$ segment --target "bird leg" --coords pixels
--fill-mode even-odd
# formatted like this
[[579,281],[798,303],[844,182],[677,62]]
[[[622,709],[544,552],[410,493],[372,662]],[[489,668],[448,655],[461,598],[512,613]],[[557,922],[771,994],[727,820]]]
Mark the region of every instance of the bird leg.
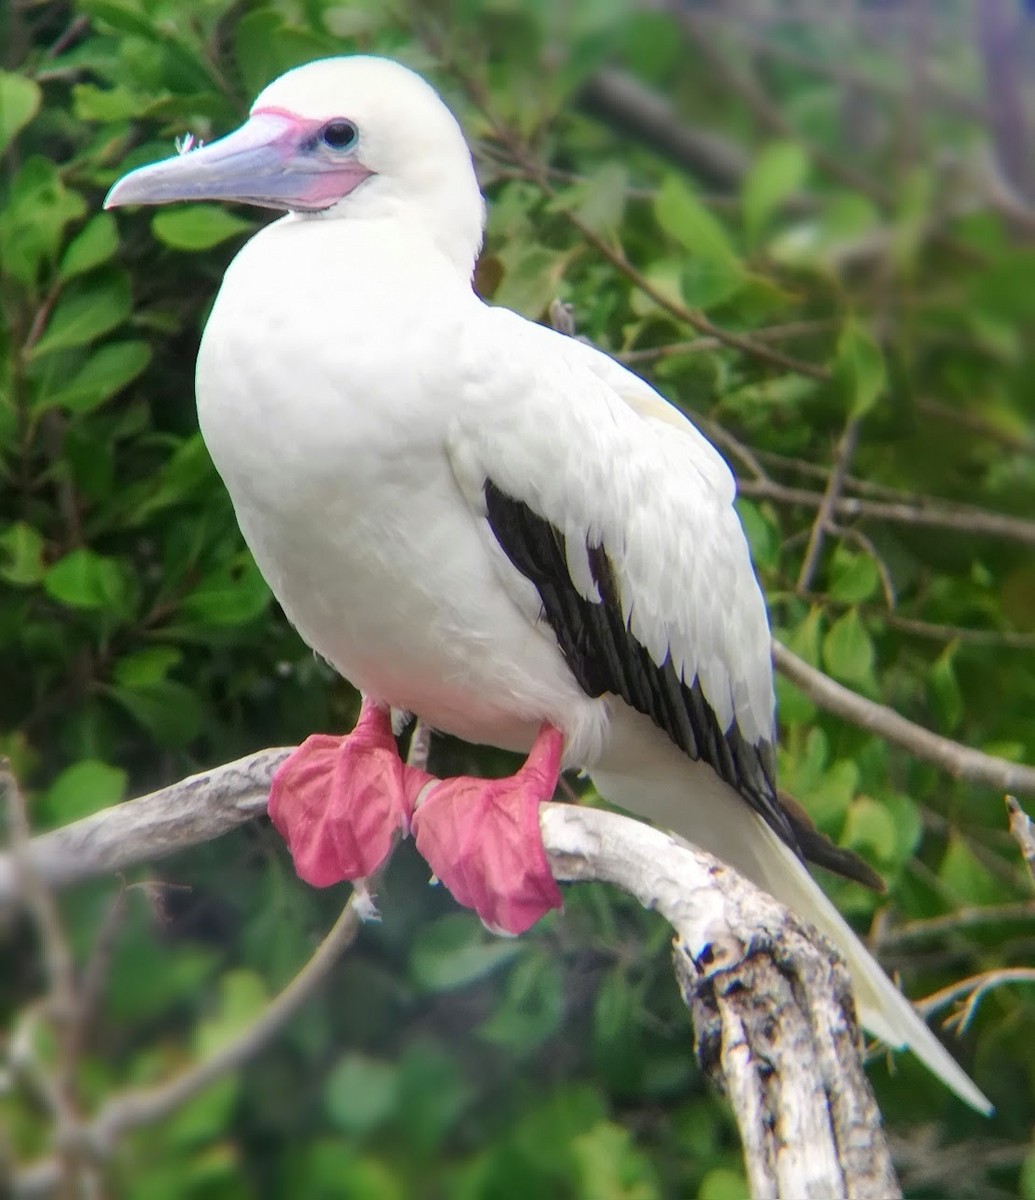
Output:
[[564,740],[561,732],[544,723],[525,763],[513,776],[493,781],[463,776],[425,785],[412,818],[412,827],[418,850],[460,904],[473,908],[490,928],[513,934],[524,932],[550,909],[562,906],[562,896],[549,868],[539,823],[539,803],[550,800],[557,786]]
[[435,777],[402,763],[391,727],[390,712],[364,696],[357,727],[344,737],[319,734],[310,736],[278,769],[272,781],[268,811],[273,823],[289,846],[298,876],[314,886],[328,886],[343,880],[356,880],[370,875],[384,863],[398,833],[407,834],[418,794]]

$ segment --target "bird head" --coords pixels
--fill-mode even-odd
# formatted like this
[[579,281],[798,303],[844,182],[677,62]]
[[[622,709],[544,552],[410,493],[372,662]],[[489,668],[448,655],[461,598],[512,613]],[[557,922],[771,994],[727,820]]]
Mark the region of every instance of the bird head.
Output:
[[244,125],[224,138],[128,173],[109,190],[104,207],[202,200],[241,202],[321,218],[380,216],[414,221],[427,227],[435,241],[467,268],[473,267],[484,225],[484,207],[468,147],[456,119],[431,86],[417,74],[393,61],[369,55],[322,59],[291,70],[270,84],[257,98]]

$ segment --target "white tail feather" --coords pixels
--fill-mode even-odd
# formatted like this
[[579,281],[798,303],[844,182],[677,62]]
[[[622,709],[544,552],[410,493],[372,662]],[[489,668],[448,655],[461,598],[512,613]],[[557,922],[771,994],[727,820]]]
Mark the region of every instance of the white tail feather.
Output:
[[870,1033],[897,1049],[908,1048],[965,1103],[987,1115],[993,1107],[924,1022],[907,998],[898,990],[796,856],[752,809],[708,768],[662,752],[647,757],[648,767],[633,774],[594,770],[592,776],[601,794],[613,803],[644,814],[734,867],[828,937],[845,958],[852,978],[861,1023]]

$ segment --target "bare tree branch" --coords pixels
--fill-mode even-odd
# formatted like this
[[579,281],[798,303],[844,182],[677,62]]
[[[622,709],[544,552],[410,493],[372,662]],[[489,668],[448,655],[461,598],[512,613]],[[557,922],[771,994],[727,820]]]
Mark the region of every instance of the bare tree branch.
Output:
[[[365,902],[358,891],[351,898],[312,956],[286,986],[238,1036],[205,1059],[156,1087],[122,1092],[106,1102],[98,1114],[78,1130],[82,1151],[98,1161],[108,1157],[121,1137],[132,1130],[162,1121],[221,1077],[235,1071],[268,1046],[280,1030],[321,985],[337,961],[353,941],[362,923],[357,911]],[[59,1161],[48,1159],[25,1168],[16,1179],[15,1200],[52,1196],[60,1181]],[[188,823],[193,835],[197,833],[197,825]],[[230,777],[239,781],[244,777],[239,774]]]
[[915,755],[938,766],[952,777],[1025,794],[1035,794],[1035,768],[986,754],[934,733],[909,720],[889,707],[876,703],[845,687],[807,663],[774,638],[773,659],[778,669],[818,705],[855,725],[884,737]]
[[733,190],[738,188],[750,166],[750,157],[743,148],[730,140],[708,131],[690,128],[674,111],[669,101],[626,72],[605,68],[595,73],[587,82],[578,98],[579,106],[591,115],[628,132],[709,184]]
[[[889,502],[842,496],[835,501],[833,507],[838,516],[846,518],[868,518],[917,527],[940,528],[973,534],[1000,537],[1035,547],[1035,522],[974,507],[944,503],[936,505],[921,501],[905,499]],[[747,497],[768,499],[778,503],[817,508],[822,504],[823,494],[812,490],[790,487],[773,480],[756,479],[740,480],[739,491]]]
[[[549,803],[541,809],[541,828],[553,872],[561,881],[600,880],[621,887],[667,919],[676,931],[675,956],[683,992],[695,1015],[698,1050],[707,1068],[724,1081],[743,1131],[754,1195],[898,1197],[878,1112],[859,1060],[858,1034],[846,968],[823,940],[782,906],[714,858],[665,833],[618,814]],[[144,859],[220,835],[256,813],[255,790],[264,786],[284,751],[262,753],[190,779],[150,796],[118,805],[61,831],[65,854],[90,846],[106,860],[115,841],[124,843],[123,861]],[[82,1150],[102,1158],[125,1131],[162,1120],[188,1099],[259,1052],[318,984],[357,932],[359,919],[354,899],[306,966],[251,1026],[221,1051],[159,1087],[114,1096],[81,1131]],[[48,1159],[23,1170],[16,1195],[24,1200],[51,1195],[60,1178],[58,1162]],[[67,881],[70,873],[57,870],[58,843],[46,834],[47,854],[33,860]],[[154,819],[159,803],[170,809],[164,823]]]
[[825,536],[830,528],[832,515],[843,488],[846,475],[858,441],[860,417],[852,415],[846,424],[835,453],[833,465],[810,531],[795,590],[800,594],[808,590],[818,566]]

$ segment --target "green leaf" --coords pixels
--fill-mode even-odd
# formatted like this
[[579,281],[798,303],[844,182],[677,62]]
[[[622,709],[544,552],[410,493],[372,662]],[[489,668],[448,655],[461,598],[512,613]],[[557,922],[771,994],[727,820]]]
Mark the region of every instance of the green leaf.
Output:
[[131,310],[131,297],[128,277],[122,273],[111,273],[103,282],[68,293],[57,305],[43,335],[33,348],[30,357],[35,360],[46,354],[84,345],[102,336],[125,321]]
[[945,648],[927,673],[926,680],[928,695],[941,716],[946,730],[951,733],[957,729],[963,717],[965,709],[964,697],[956,675],[954,660],[959,644],[953,641]]
[[725,302],[741,291],[748,279],[735,261],[703,257],[691,259],[683,265],[680,275],[680,291],[685,304],[692,308],[706,309]]
[[502,277],[494,295],[494,303],[514,310],[532,319],[538,319],[557,295],[567,258],[556,251],[538,245],[512,242],[502,249],[498,257],[504,268]]
[[832,577],[829,592],[830,598],[845,603],[857,604],[867,600],[874,595],[881,583],[877,566],[870,555],[847,550],[840,545],[834,554],[831,571]]
[[643,989],[631,983],[626,965],[619,965],[607,973],[598,990],[593,1009],[592,1044],[596,1068],[614,1091],[621,1095],[634,1095],[641,1083],[644,1065],[642,1019],[644,998]]
[[68,246],[61,260],[58,273],[61,280],[66,281],[108,261],[118,249],[118,233],[115,221],[110,213],[102,212],[93,217]]
[[742,1200],[751,1193],[747,1180],[741,1172],[725,1167],[715,1167],[708,1171],[702,1179],[697,1192],[697,1200]]
[[204,726],[204,709],[200,697],[185,685],[171,679],[162,679],[155,682],[130,686],[117,686],[107,689],[107,693],[125,709],[164,746],[175,749],[186,746],[198,736]]
[[122,567],[118,560],[102,556],[86,547],[71,551],[45,572],[43,583],[45,591],[56,600],[71,607],[86,609],[120,609],[128,598],[128,586]]
[[479,1030],[479,1035],[487,1041],[522,1052],[534,1049],[556,1033],[564,1013],[563,977],[555,961],[548,956],[530,953],[516,964],[507,979],[502,1003]]
[[399,1066],[358,1053],[348,1053],[338,1062],[328,1078],[324,1094],[327,1114],[335,1126],[347,1133],[362,1136],[385,1124],[395,1113],[399,1103],[400,1091]]
[[752,558],[758,568],[765,570],[775,569],[779,561],[780,547],[779,527],[762,510],[757,503],[739,496],[735,502],[735,507],[748,540]]
[[46,792],[43,802],[48,821],[54,824],[67,824],[117,803],[124,797],[128,774],[123,770],[93,759],[83,760],[64,770]]
[[477,919],[462,913],[443,917],[422,928],[415,939],[410,960],[410,974],[417,986],[430,992],[449,991],[463,987],[480,979],[524,953],[525,949],[522,943],[491,937]]
[[255,231],[254,223],[241,218],[216,205],[197,204],[163,210],[152,218],[152,228],[154,235],[165,244],[177,250],[192,251],[206,250],[243,233]]
[[455,1127],[475,1095],[474,1089],[461,1074],[454,1045],[447,1050],[441,1043],[425,1038],[407,1045],[399,1066],[400,1101],[398,1110],[405,1114],[404,1127],[407,1139],[422,1155],[432,1152]]
[[884,392],[887,382],[885,363],[882,351],[869,332],[850,320],[843,328],[838,342],[835,375],[841,386],[848,402],[852,416],[862,416],[872,408],[880,395]]
[[55,391],[45,393],[38,408],[43,409],[57,407],[73,413],[83,414],[91,412],[124,388],[148,366],[152,355],[151,347],[147,342],[134,340],[108,343],[98,348],[66,385]]
[[722,224],[699,200],[680,177],[670,174],[664,181],[654,203],[655,215],[662,229],[696,256],[727,264],[732,268],[737,265],[738,259],[728,234]]
[[771,217],[782,204],[804,186],[808,169],[808,158],[800,143],[792,141],[780,141],[769,144],[759,153],[745,179],[742,191],[742,204],[746,231],[751,242],[755,242]]
[[42,98],[41,88],[34,80],[10,72],[0,71],[0,157],[4,154],[17,134],[31,121],[38,111]]
[[856,797],[848,809],[841,841],[843,845],[855,849],[868,849],[881,861],[889,861],[895,857],[898,844],[898,833],[893,816],[880,802],[868,796],[862,795]]
[[573,1144],[579,1187],[577,1194],[580,1200],[657,1200],[660,1194],[654,1169],[646,1155],[634,1145],[630,1131],[612,1122],[602,1122],[576,1138]]
[[938,871],[938,877],[962,903],[975,907],[1003,903],[1016,898],[1012,891],[990,873],[989,869],[978,859],[963,837],[953,833],[950,837],[948,847]]
[[823,642],[823,656],[826,667],[834,677],[843,682],[870,693],[876,691],[876,683],[873,672],[875,656],[872,639],[861,622],[857,610],[853,608],[832,625]]
[[43,264],[52,262],[60,251],[65,225],[83,216],[87,205],[80,194],[66,187],[54,163],[37,154],[25,161],[8,187],[4,201],[0,206],[0,260],[4,273],[29,286],[34,285]]
[[119,685],[131,688],[144,688],[162,681],[171,669],[182,661],[183,654],[177,647],[156,645],[125,655],[117,661],[113,669],[113,679]]
[[45,570],[43,556],[45,543],[41,534],[32,526],[19,520],[7,528],[0,536],[0,578],[11,584],[26,586],[38,583],[43,576]]
[[221,626],[243,625],[261,616],[267,608],[272,595],[250,555],[242,555],[237,561],[220,568],[204,579],[201,584],[184,599],[182,609],[184,613],[212,625]]
[[263,980],[255,971],[245,968],[235,968],[227,971],[219,980],[219,997],[216,1012],[200,1023],[195,1034],[195,1046],[198,1057],[207,1057],[225,1045],[242,1032],[262,1012],[269,1000],[268,988]]

